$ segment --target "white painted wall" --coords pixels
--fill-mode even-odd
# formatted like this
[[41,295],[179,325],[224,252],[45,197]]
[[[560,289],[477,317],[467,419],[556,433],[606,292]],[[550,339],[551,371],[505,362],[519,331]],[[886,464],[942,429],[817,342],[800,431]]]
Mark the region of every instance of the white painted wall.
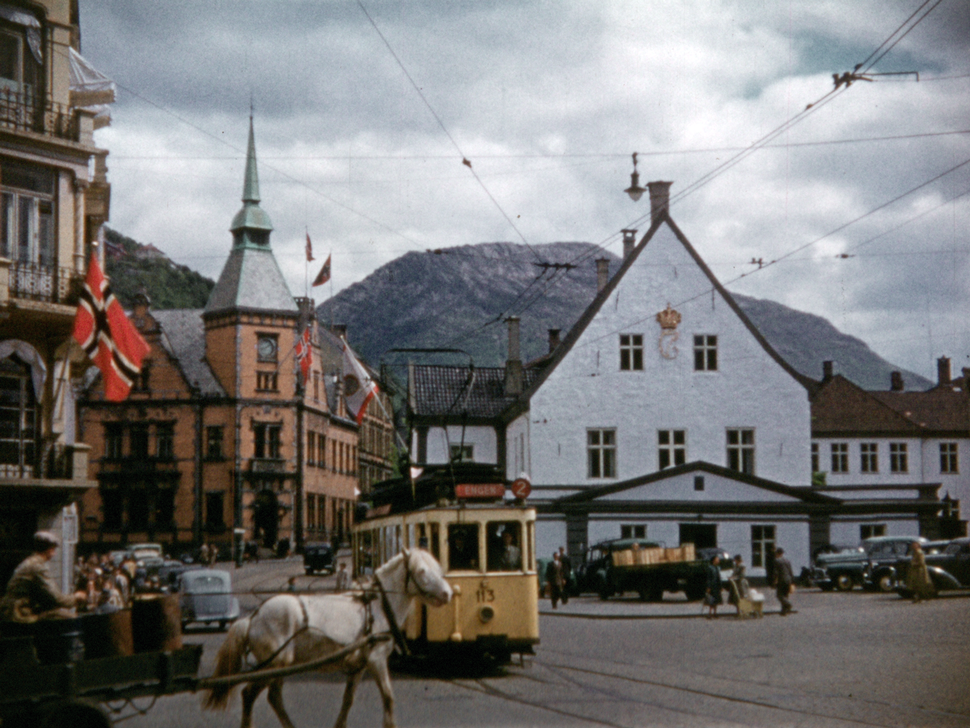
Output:
[[[938,493],[941,498],[947,493],[970,506],[970,438],[941,438],[865,437],[861,438],[816,438],[811,441],[819,445],[819,460],[820,470],[826,473],[826,485],[844,485],[942,483]],[[959,472],[952,474],[940,472],[940,443],[957,443]],[[890,443],[906,443],[908,456],[908,472],[903,473],[891,471]],[[877,445],[879,470],[875,473],[864,473],[861,469],[861,443],[873,443]],[[848,444],[848,472],[831,472],[831,446],[834,442]]]
[[[494,428],[486,426],[470,426],[463,428],[459,426],[449,426],[446,432],[444,427],[433,427],[428,429],[427,440],[427,457],[426,462],[430,464],[439,464],[448,463],[450,459],[450,445],[455,446],[461,444],[474,446],[474,462],[497,464],[497,437]],[[412,439],[413,453],[418,453],[418,441],[416,432]]]
[[[714,474],[700,471],[686,473],[659,481],[627,489],[601,497],[603,501],[677,501],[694,502],[717,501],[799,502],[797,498],[784,494],[771,491]],[[703,490],[695,490],[695,477],[703,477]]]
[[[711,292],[711,283],[666,225],[659,230],[572,349],[531,400],[528,412],[532,479],[535,484],[603,485],[611,480],[587,478],[587,428],[616,428],[617,437],[617,479],[623,480],[658,470],[657,431],[664,428],[687,430],[687,461],[702,460],[726,466],[726,428],[736,427],[755,428],[756,475],[792,485],[807,485],[810,481],[810,413],[806,390],[770,357],[719,294]],[[654,317],[670,303],[681,313],[677,358],[664,359],[657,348],[661,328]],[[692,341],[695,334],[718,335],[718,372],[694,372]],[[644,335],[644,371],[619,371],[619,333]]]
[[564,518],[554,515],[541,515],[537,517],[536,528],[536,558],[551,558],[553,551],[558,551],[559,546],[566,546],[566,524]]
[[797,576],[803,566],[808,566],[810,561],[808,523],[802,519],[780,519],[768,518],[725,520],[720,521],[710,520],[697,521],[696,515],[684,513],[657,518],[632,517],[621,519],[591,516],[588,531],[590,544],[620,538],[619,523],[645,523],[647,527],[646,538],[672,546],[679,545],[680,523],[717,524],[717,545],[732,555],[741,554],[748,569],[749,576],[761,577],[765,575],[764,568],[752,566],[751,526],[756,525],[774,525],[776,535],[776,545],[784,548]]
[[902,517],[895,519],[881,518],[865,519],[833,519],[830,528],[830,542],[834,544],[858,544],[861,540],[861,525],[886,524],[886,536],[914,536],[919,535],[919,524],[916,519]]

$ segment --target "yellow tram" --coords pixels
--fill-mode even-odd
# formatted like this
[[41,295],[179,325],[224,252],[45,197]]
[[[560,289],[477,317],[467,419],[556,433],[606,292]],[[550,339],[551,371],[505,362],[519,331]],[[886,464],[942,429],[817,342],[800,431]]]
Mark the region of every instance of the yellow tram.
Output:
[[513,654],[532,654],[539,641],[538,618],[538,588],[535,547],[535,509],[520,503],[503,503],[505,488],[502,482],[459,484],[450,489],[452,498],[436,499],[435,503],[392,514],[389,505],[375,509],[352,530],[355,576],[364,576],[406,548],[426,547],[439,561],[455,594],[451,603],[438,609],[421,606],[413,610],[403,631],[410,649],[417,654],[445,658],[459,652],[501,663],[510,661]]

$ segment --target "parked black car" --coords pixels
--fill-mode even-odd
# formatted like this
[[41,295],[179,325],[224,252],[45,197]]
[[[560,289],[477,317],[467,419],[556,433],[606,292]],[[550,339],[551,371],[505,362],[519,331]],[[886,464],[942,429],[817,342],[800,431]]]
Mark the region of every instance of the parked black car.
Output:
[[[925,558],[930,578],[936,590],[940,591],[958,589],[970,589],[970,538],[964,537],[949,542],[934,553],[931,547]],[[909,558],[899,560],[896,567],[899,576],[896,591],[906,598],[912,596],[905,584]]]
[[857,586],[885,591],[891,591],[895,588],[896,578],[893,566],[902,558],[907,556],[911,544],[916,541],[926,545],[927,539],[916,536],[886,536],[866,539],[857,547],[833,553],[821,553],[817,558],[812,577],[814,582],[824,590],[829,591],[833,589],[848,591]]
[[335,572],[335,555],[332,546],[328,543],[313,543],[305,545],[303,559],[305,572],[308,576],[321,571],[331,574]]

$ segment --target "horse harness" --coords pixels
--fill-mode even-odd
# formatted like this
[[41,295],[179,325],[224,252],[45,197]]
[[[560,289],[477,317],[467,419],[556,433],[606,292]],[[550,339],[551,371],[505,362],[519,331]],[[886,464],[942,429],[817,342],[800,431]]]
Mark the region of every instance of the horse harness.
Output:
[[[406,656],[411,655],[406,640],[393,612],[385,588],[378,574],[374,573],[373,580],[377,587],[377,594],[366,589],[353,597],[364,606],[364,626],[361,636],[368,637],[373,633],[374,617],[372,605],[379,595],[382,610],[395,643],[402,654]],[[308,612],[303,597],[294,595],[300,606],[303,618],[303,626],[297,630],[278,648],[270,656],[250,669],[257,670],[264,668],[278,657],[297,636],[311,629]],[[427,593],[412,575],[409,560],[405,557],[405,577],[403,588],[405,595],[409,584],[413,580],[419,593],[427,598]],[[252,618],[258,613],[259,608],[251,615],[246,637],[247,644],[249,640],[249,628],[252,624]]]

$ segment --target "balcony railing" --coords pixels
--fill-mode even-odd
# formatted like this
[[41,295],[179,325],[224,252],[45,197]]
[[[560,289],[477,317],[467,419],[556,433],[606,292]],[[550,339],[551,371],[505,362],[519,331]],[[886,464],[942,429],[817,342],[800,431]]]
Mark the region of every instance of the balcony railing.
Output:
[[286,472],[286,462],[284,459],[268,458],[254,458],[250,461],[252,473],[260,473],[273,474]]
[[0,127],[21,131],[28,131],[71,141],[79,141],[79,127],[76,113],[73,108],[59,103],[54,103],[50,97],[39,98],[30,86],[24,85],[22,89],[0,88]]
[[72,268],[14,261],[10,263],[9,276],[9,295],[14,298],[55,303],[76,304],[80,278]]
[[[58,444],[52,446],[40,457],[31,457],[30,462],[16,463],[0,463],[0,479],[45,479],[72,480],[77,469],[82,476],[86,475],[88,445],[79,448],[69,445]],[[82,461],[76,463],[78,456],[82,456]]]

